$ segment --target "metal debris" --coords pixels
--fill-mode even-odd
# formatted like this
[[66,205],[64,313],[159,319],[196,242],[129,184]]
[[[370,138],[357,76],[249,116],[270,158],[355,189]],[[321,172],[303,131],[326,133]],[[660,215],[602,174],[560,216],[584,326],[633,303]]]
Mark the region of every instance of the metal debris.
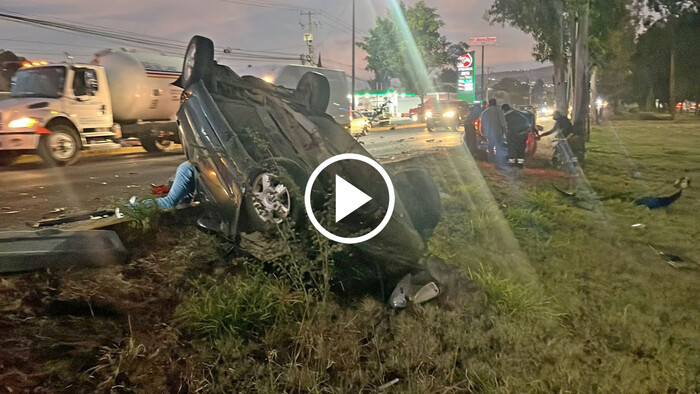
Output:
[[378,387],[378,390],[381,391],[386,389],[398,383],[399,382],[399,378],[396,378],[388,382],[383,385]]
[[646,225],[642,223],[638,223],[631,225],[632,228],[637,229],[642,229],[646,228]]

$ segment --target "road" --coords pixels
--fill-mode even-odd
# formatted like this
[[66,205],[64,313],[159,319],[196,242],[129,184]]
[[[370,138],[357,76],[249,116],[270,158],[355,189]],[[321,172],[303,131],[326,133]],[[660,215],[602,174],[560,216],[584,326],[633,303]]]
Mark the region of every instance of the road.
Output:
[[[106,208],[112,208],[127,201],[131,196],[150,197],[150,184],[166,184],[184,158],[180,150],[154,155],[143,152],[133,154],[134,148],[121,150],[83,158],[75,165],[67,168],[47,168],[39,161],[28,158],[9,167],[0,168],[0,230],[17,229],[29,229],[29,225],[50,214],[51,210],[65,208],[66,215]],[[436,149],[461,144],[461,133],[448,131],[428,133],[423,126],[396,130],[375,131],[359,139],[364,147],[381,162]]]

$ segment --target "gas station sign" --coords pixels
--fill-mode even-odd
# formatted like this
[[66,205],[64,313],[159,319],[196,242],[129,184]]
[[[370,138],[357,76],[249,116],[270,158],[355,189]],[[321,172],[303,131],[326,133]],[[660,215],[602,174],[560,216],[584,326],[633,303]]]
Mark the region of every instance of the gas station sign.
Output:
[[468,52],[458,58],[457,70],[458,74],[457,88],[457,99],[472,103],[475,101],[475,66],[474,68],[475,60],[475,53],[473,50],[472,52]]

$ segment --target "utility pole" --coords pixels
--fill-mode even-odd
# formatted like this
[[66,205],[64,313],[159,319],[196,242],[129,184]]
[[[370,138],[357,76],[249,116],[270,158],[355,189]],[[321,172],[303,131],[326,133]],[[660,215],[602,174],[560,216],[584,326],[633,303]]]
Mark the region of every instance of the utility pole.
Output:
[[481,101],[484,102],[487,100],[486,96],[487,92],[487,88],[484,81],[485,70],[484,67],[484,62],[485,46],[483,45],[480,47],[482,48],[481,55],[481,86],[482,90],[481,97]]
[[320,23],[313,21],[313,16],[318,14],[318,12],[310,11],[305,12],[303,11],[299,14],[308,16],[308,23],[305,25],[304,23],[300,22],[302,29],[307,29],[307,31],[304,35],[304,40],[307,45],[308,49],[308,55],[304,56],[304,55],[301,56],[302,64],[308,63],[313,65],[314,57],[314,52],[312,26],[320,27]]
[[352,69],[351,92],[351,109],[350,113],[351,118],[355,109],[355,80],[356,76],[355,63],[355,45],[356,47],[355,38],[356,40],[355,33],[355,0],[351,0],[353,1],[352,8]]

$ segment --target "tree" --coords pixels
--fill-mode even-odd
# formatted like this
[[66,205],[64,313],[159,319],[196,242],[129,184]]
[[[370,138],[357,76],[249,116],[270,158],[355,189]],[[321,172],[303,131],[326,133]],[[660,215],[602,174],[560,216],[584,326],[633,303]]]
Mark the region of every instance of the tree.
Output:
[[375,27],[369,30],[370,35],[357,45],[368,53],[366,59],[368,63],[367,69],[374,72],[376,81],[382,84],[388,83],[389,78],[398,77],[405,89],[417,94],[423,102],[425,94],[433,88],[433,76],[436,71],[448,64],[458,51],[466,48],[466,44],[460,43],[453,45],[438,31],[445,25],[434,8],[429,7],[421,0],[412,7],[408,7],[402,1],[388,10],[389,16],[385,18],[377,17]]
[[555,93],[556,108],[566,114],[568,107],[566,77],[568,62],[567,52],[569,48],[569,42],[568,37],[570,33],[567,20],[568,14],[565,14],[565,5],[563,0],[552,0],[548,1],[534,0],[495,0],[486,13],[486,19],[493,24],[510,25],[530,35],[535,39],[536,43],[533,49],[533,56],[540,62],[551,61],[554,67],[553,81]]
[[[595,65],[596,57],[604,55],[595,51],[604,47],[595,45],[599,42],[603,42],[611,32],[619,28],[629,14],[629,6],[634,0],[494,0],[493,4],[485,16],[491,23],[509,24],[533,36],[536,41],[533,54],[538,61],[552,61],[554,68],[555,101],[558,110],[567,114],[568,102],[565,92],[570,91],[573,110],[572,118],[576,132],[585,134],[590,102],[590,79],[591,67]],[[566,87],[566,68],[570,63],[572,71],[570,78],[571,86]]]
[[23,62],[26,61],[26,58],[16,56],[13,52],[0,50],[0,91],[9,91],[11,86],[11,81],[12,77],[17,70],[21,67]]
[[[689,100],[698,101],[700,97],[700,83],[697,78],[697,66],[700,62],[700,49],[697,44],[700,40],[700,14],[690,12],[681,14],[676,20],[660,19],[648,25],[647,30],[639,36],[635,51],[632,57],[632,79],[633,95],[642,108],[653,109],[655,100],[667,103],[673,108],[676,101]],[[673,55],[674,51],[684,54],[675,60]]]
[[375,76],[374,83],[376,89],[384,89],[389,87],[389,79],[398,75],[398,64],[395,62],[398,57],[398,50],[395,38],[395,27],[392,20],[376,17],[376,26],[369,30],[369,37],[365,37],[363,41],[358,43],[357,46],[369,54],[366,57],[367,65],[365,69],[373,72]]
[[[670,62],[668,68],[669,75],[668,80],[669,85],[668,92],[668,104],[671,111],[675,111],[675,105],[678,100],[677,87],[678,78],[676,76],[677,70],[677,62],[680,60],[678,56],[679,52],[679,47],[678,43],[684,39],[679,28],[681,18],[685,16],[696,14],[700,11],[700,0],[636,0],[642,4],[646,4],[649,10],[660,16],[660,21],[664,22],[664,25],[670,37],[670,52],[669,57]],[[648,20],[647,25],[652,23]]]
[[596,44],[603,46],[607,49],[607,53],[597,61],[601,71],[597,82],[599,92],[616,107],[623,101],[629,100],[633,98],[632,80],[632,57],[634,53],[635,45],[635,30],[633,25],[629,24],[627,27],[611,34],[609,38],[603,43]]

